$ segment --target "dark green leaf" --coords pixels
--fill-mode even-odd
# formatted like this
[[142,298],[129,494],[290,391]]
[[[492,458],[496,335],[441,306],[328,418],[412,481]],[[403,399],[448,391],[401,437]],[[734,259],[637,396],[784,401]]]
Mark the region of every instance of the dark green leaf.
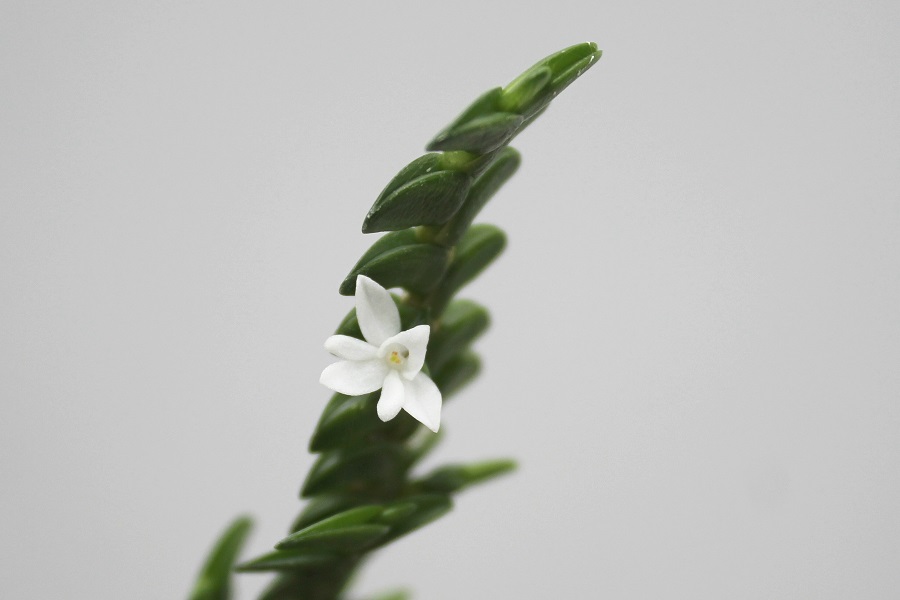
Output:
[[435,371],[433,379],[441,391],[445,400],[457,392],[477,376],[481,369],[481,362],[478,356],[472,352],[465,352],[450,360],[440,371]]
[[352,397],[340,395],[339,404],[333,408],[331,402],[317,425],[310,442],[310,452],[322,452],[342,447],[349,448],[387,441],[400,442],[404,441],[418,429],[418,422],[403,411],[397,417],[386,423],[377,418],[376,406],[382,392],[378,391],[368,395]]
[[429,151],[441,149],[435,146],[440,144],[451,135],[452,132],[474,119],[492,114],[498,110],[497,104],[502,94],[502,89],[498,87],[486,92],[476,100],[468,107],[452,122],[443,130],[429,143],[427,148]]
[[422,176],[442,170],[446,170],[441,167],[443,159],[442,154],[438,153],[429,153],[415,159],[402,169],[387,185],[379,195],[379,199],[387,196],[402,186]]
[[[401,411],[395,418],[385,424],[385,429],[374,432],[373,441],[377,441],[394,442],[399,443],[408,440],[412,435],[421,430],[426,429],[421,423],[404,411]],[[412,461],[414,457],[408,456],[408,460]],[[427,374],[427,367],[422,370]]]
[[421,176],[403,185],[385,196],[379,197],[368,213],[362,228],[363,233],[398,230],[421,225],[444,225],[460,207],[472,182],[471,176],[466,173],[457,171],[439,171]]
[[521,157],[518,151],[507,146],[501,150],[487,168],[474,182],[462,206],[438,236],[437,242],[447,246],[454,246],[465,233],[480,211],[499,189],[517,170],[521,162]]
[[277,549],[282,550],[294,548],[341,551],[358,549],[384,534],[386,530],[374,522],[384,511],[384,506],[375,504],[356,507],[334,515],[293,533],[276,545]]
[[413,436],[409,439],[406,446],[410,456],[411,465],[417,463],[429,453],[439,442],[444,436],[443,430],[436,433],[423,426],[417,430]]
[[303,549],[298,550],[277,550],[246,562],[236,567],[237,571],[244,572],[301,570],[307,568],[315,568],[336,560],[337,556],[329,554],[315,554]]
[[536,66],[526,71],[505,87],[499,104],[502,109],[518,113],[526,112],[531,102],[547,85],[551,81],[553,73],[548,66]]
[[416,509],[413,513],[392,526],[390,534],[378,543],[382,546],[435,520],[452,510],[452,502],[446,494],[425,494],[403,498],[403,502],[415,504]]
[[427,294],[440,281],[447,268],[449,253],[447,248],[425,243],[417,243],[393,248],[372,258],[349,273],[341,285],[339,290],[342,295],[354,295],[357,276],[361,274],[371,278],[385,288],[402,287],[417,294]]
[[309,448],[311,452],[320,452],[351,443],[353,437],[363,437],[366,433],[384,424],[377,418],[375,407],[380,396],[380,391],[369,394],[353,397],[336,394],[337,403],[333,408],[331,402],[323,414],[311,438]]
[[455,493],[469,486],[486,481],[495,477],[509,472],[515,469],[515,462],[510,460],[496,460],[466,465],[452,465],[441,467],[417,482],[416,487],[426,492]]
[[429,146],[429,150],[461,150],[477,154],[485,154],[507,143],[515,134],[524,119],[521,115],[508,112],[496,112],[492,114],[476,117],[443,134],[441,138],[436,138]]
[[478,224],[471,227],[462,239],[456,250],[456,254],[450,265],[443,281],[437,290],[432,294],[432,308],[435,314],[441,314],[449,299],[466,284],[473,279],[499,255],[506,246],[506,237],[502,230],[494,226],[485,224]]
[[347,584],[353,572],[358,565],[358,561],[350,557],[343,557],[343,559],[335,564],[313,570],[295,570],[279,575],[263,593],[259,600],[331,600],[338,597]]
[[384,537],[391,530],[388,526],[373,524],[365,525],[350,526],[323,532],[297,537],[302,531],[292,535],[275,545],[278,550],[294,549],[301,549],[318,552],[334,552],[359,553],[373,546],[375,542]]
[[190,600],[226,600],[231,597],[230,590],[231,570],[251,528],[252,524],[251,520],[245,516],[235,520],[220,537],[208,557],[206,562],[201,571],[194,588],[190,596]]
[[447,362],[466,348],[487,329],[490,323],[490,318],[488,312],[485,308],[470,300],[457,300],[450,303],[433,332],[429,341],[426,358],[431,369],[439,372]]
[[410,228],[397,231],[388,232],[373,243],[371,247],[366,251],[350,271],[355,271],[379,255],[392,249],[420,242],[420,240],[415,229]]
[[[310,452],[318,452],[325,448],[316,439],[323,434],[319,433],[327,428],[327,424],[337,412],[347,410],[346,404],[353,398],[358,398],[336,393],[331,398],[322,413],[310,440],[309,449]],[[365,396],[360,397],[365,399]]]
[[417,507],[415,503],[405,502],[400,502],[386,506],[384,511],[378,518],[379,523],[387,525],[394,525],[403,520],[416,511]]
[[394,496],[402,488],[411,458],[403,447],[395,444],[374,444],[353,450],[327,452],[321,455],[310,471],[301,491],[302,497],[310,497],[321,493],[340,494],[353,494],[359,497],[381,498]]
[[362,525],[371,523],[383,512],[384,508],[381,504],[367,504],[346,510],[320,521],[292,534],[291,538],[312,534],[316,534],[348,526]]
[[290,529],[291,534],[334,515],[359,505],[359,500],[351,496],[337,495],[321,495],[309,501],[295,520]]

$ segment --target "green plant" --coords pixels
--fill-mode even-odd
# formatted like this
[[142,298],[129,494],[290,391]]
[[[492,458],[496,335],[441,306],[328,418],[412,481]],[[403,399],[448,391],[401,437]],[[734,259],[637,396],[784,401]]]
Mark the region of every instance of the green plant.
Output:
[[[470,346],[489,326],[488,310],[471,300],[455,299],[457,292],[497,258],[506,245],[505,233],[493,225],[471,224],[482,207],[517,170],[521,157],[507,144],[546,109],[551,100],[596,62],[601,54],[594,43],[583,43],[564,49],[536,63],[508,85],[483,94],[428,144],[427,153],[400,170],[380,194],[362,224],[363,233],[385,232],[360,259],[340,285],[340,294],[353,295],[358,277],[364,276],[386,288],[403,288],[404,296],[393,296],[403,330],[427,324],[431,331],[424,370],[447,400],[477,375],[482,363]],[[453,494],[515,468],[511,460],[497,460],[467,465],[448,465],[421,476],[412,470],[440,438],[404,411],[385,423],[375,414],[380,391],[355,396],[335,394],[324,409],[308,449],[319,456],[302,486],[301,497],[308,500],[285,538],[276,544],[274,551],[237,566],[236,571],[269,571],[277,574],[262,600],[330,600],[341,598],[351,576],[370,553],[449,512]],[[191,600],[224,600],[229,598],[230,572],[250,525],[243,517],[226,530],[201,572]],[[354,310],[337,328],[338,335],[364,339]]]

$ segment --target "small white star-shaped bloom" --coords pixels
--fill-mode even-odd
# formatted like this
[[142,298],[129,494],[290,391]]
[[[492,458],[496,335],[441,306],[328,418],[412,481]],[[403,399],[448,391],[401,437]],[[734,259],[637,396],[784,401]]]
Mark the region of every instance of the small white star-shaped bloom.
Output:
[[355,296],[357,319],[365,341],[345,335],[333,335],[326,340],[325,349],[342,360],[325,368],[319,380],[322,384],[336,392],[353,396],[366,394],[382,389],[376,412],[383,422],[392,419],[403,409],[434,432],[438,431],[440,424],[442,397],[439,389],[427,375],[422,372],[430,331],[430,325],[420,325],[402,332],[399,312],[390,294],[376,282],[366,276],[357,275]]

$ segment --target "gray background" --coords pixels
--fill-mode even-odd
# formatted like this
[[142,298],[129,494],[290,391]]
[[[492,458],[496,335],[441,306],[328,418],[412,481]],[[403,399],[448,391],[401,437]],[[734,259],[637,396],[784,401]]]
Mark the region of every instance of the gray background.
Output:
[[[707,2],[416,3],[318,4],[299,2],[2,2],[0,14],[0,502],[0,580],[5,598],[183,598],[209,545],[227,521],[246,510],[258,520],[246,557],[269,549],[298,510],[298,485],[313,460],[304,447],[329,393],[316,382],[329,357],[320,346],[351,305],[336,286],[373,238],[359,234],[361,220],[384,183],[477,94],[506,82],[543,55],[584,39],[597,40],[606,56],[517,141],[525,164],[481,218],[506,228],[511,240],[505,257],[465,293],[492,308],[495,326],[478,345],[488,367],[479,382],[445,407],[446,440],[431,463],[512,455],[523,465],[516,475],[461,496],[452,515],[379,554],[357,583],[363,593],[408,583],[420,598],[895,598],[900,584],[900,243],[900,3],[886,0]],[[242,598],[263,586],[265,576],[241,576]]]

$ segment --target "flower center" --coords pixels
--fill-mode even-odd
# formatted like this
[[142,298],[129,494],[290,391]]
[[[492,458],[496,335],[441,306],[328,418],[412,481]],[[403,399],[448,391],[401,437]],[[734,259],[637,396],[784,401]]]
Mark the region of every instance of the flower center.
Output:
[[404,346],[397,344],[392,344],[387,350],[385,357],[389,365],[395,368],[399,368],[404,365],[409,356],[409,350]]

